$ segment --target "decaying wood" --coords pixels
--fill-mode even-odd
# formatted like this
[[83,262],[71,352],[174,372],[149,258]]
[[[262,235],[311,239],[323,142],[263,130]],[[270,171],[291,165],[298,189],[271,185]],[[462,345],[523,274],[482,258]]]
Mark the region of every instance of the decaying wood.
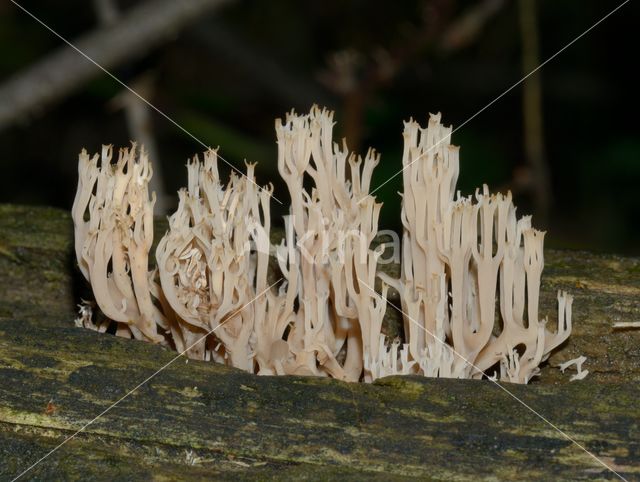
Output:
[[[212,363],[200,363],[180,358],[28,473],[39,479],[159,480],[198,479],[217,477],[265,480],[274,477],[325,479],[381,479],[421,478],[476,480],[485,478],[553,480],[616,479],[614,474],[490,381],[389,377],[372,384],[348,384],[327,379],[294,377],[258,377]],[[174,352],[159,347],[74,327],[76,301],[91,294],[73,267],[71,219],[67,213],[55,209],[6,206],[0,206],[0,468],[0,478],[13,478],[176,356]],[[640,478],[640,331],[611,329],[614,322],[637,321],[640,317],[640,259],[551,251],[546,256],[541,313],[554,314],[555,290],[562,288],[574,293],[574,332],[566,346],[553,356],[538,380],[529,385],[501,385],[629,480]],[[585,380],[573,382],[553,366],[579,355],[588,356],[584,366],[590,373]],[[387,322],[390,330],[398,318],[390,314]]]

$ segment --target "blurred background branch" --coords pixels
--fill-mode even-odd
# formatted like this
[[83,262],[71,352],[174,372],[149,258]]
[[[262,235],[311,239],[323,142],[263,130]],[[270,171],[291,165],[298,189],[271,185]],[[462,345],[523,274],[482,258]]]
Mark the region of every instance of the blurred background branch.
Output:
[[484,0],[486,1],[477,2],[452,22],[443,34],[439,43],[438,48],[442,54],[449,54],[466,47],[473,43],[483,31],[486,25],[504,6],[506,0]]
[[217,57],[232,65],[241,75],[249,77],[258,86],[273,95],[281,102],[299,110],[308,109],[310,99],[319,104],[329,107],[335,107],[335,98],[317,82],[299,77],[271,58],[269,52],[264,52],[254,45],[250,45],[246,40],[230,31],[222,22],[214,20],[207,25],[199,23],[189,32],[197,41],[207,47]]
[[[107,69],[111,69],[125,62],[142,56],[159,43],[176,35],[178,31],[204,15],[228,3],[230,0],[151,0],[143,3],[131,9],[116,22],[110,22],[105,26],[94,30],[80,38],[71,40],[74,45],[97,63]],[[51,104],[81,88],[85,83],[101,74],[100,70],[93,64],[79,56],[78,52],[68,46],[64,46],[17,74],[0,86],[0,129],[31,114],[40,113]],[[106,17],[114,15],[106,5],[102,5],[100,12]]]
[[484,0],[466,10],[451,20],[451,5],[447,2],[425,2],[421,14],[421,23],[415,26],[408,26],[401,39],[389,47],[378,47],[369,54],[353,50],[339,51],[329,58],[327,69],[320,74],[320,78],[327,87],[343,98],[344,124],[344,134],[353,150],[360,151],[363,134],[365,111],[375,95],[382,89],[392,84],[395,78],[420,57],[425,56],[429,50],[437,51],[440,56],[450,55],[472,43],[485,26],[504,4],[504,0]]
[[[159,154],[153,132],[152,116],[153,112],[149,106],[143,102],[129,90],[124,89],[112,101],[112,107],[124,109],[131,138],[139,143],[140,147],[145,149],[151,159],[155,161],[153,168],[154,172],[149,184],[151,191],[156,193],[155,211],[157,215],[165,215],[169,213],[171,208],[171,200],[167,195],[167,191],[165,186],[162,159]],[[105,27],[113,26],[121,17],[116,0],[93,0],[94,8],[101,25]],[[136,93],[153,104],[153,76],[148,72],[136,76],[128,84]]]
[[[68,0],[63,3],[31,0],[24,6],[140,93],[198,139],[220,149],[225,158],[241,169],[244,159],[258,162],[256,174],[259,184],[274,183],[276,192],[287,191],[278,175],[273,120],[293,108],[305,112],[314,102],[336,109],[336,135],[346,137],[349,147],[362,153],[370,144],[383,154],[371,185],[379,186],[401,168],[402,122],[412,116],[424,124],[429,112],[442,112],[444,122],[457,127],[507,88],[608,13],[608,6],[594,0],[555,2],[551,0],[406,0],[400,3],[383,0],[324,0],[320,2],[223,0]],[[637,82],[629,70],[633,47],[635,2],[631,2],[454,134],[452,143],[462,146],[460,188],[463,195],[485,182],[494,190],[512,189],[520,215],[534,213],[534,225],[549,229],[548,245],[640,254],[640,206],[636,195],[640,179],[640,138],[637,133]],[[10,2],[0,2],[0,151],[3,174],[0,178],[0,201],[70,207],[77,179],[76,157],[82,146],[95,153],[103,142],[121,146],[133,139],[145,144],[154,163],[159,212],[175,207],[175,191],[186,183],[184,162],[203,147],[128,93],[125,89]],[[383,203],[381,228],[402,229],[399,217],[401,182],[399,175],[375,193]],[[272,218],[277,224],[286,210],[275,204]]]
[[[549,208],[553,201],[550,184],[549,171],[545,157],[544,144],[541,72],[539,71],[525,79],[523,86],[523,114],[524,146],[526,167],[519,177],[518,184],[532,195],[535,215],[540,226],[545,227],[548,221]],[[519,0],[519,10],[522,51],[522,72],[525,77],[540,65],[539,46],[539,36],[536,0]]]

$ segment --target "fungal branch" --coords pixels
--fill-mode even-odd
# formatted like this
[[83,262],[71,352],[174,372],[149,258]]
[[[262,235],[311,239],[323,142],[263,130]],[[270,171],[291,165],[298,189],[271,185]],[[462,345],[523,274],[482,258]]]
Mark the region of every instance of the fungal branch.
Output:
[[[218,171],[216,151],[210,150],[204,153],[204,163],[199,162],[197,155],[188,165],[188,188],[179,192],[179,209],[169,218],[169,231],[160,242],[156,251],[162,289],[168,302],[182,322],[174,336],[178,338],[180,347],[190,346],[200,338],[200,343],[194,347],[192,355],[201,359],[227,360],[231,365],[253,372],[254,359],[250,340],[257,317],[256,308],[264,310],[263,302],[253,301],[257,294],[266,289],[266,276],[268,259],[264,254],[251,249],[249,241],[261,235],[257,247],[268,250],[264,245],[264,238],[268,238],[269,228],[268,203],[269,189],[259,195],[254,179],[254,164],[247,164],[247,174],[241,177],[233,173],[226,187],[221,184]],[[212,336],[202,339],[203,335],[213,330]]]
[[[164,344],[168,343],[167,338],[160,332],[168,327],[168,322],[154,295],[157,291],[155,273],[149,270],[147,257],[153,241],[153,207],[156,196],[148,197],[148,184],[152,174],[151,164],[144,149],[139,152],[134,142],[131,147],[120,149],[117,163],[112,163],[113,150],[111,146],[103,146],[101,154],[90,157],[84,149],[79,156],[79,183],[72,209],[72,216],[75,228],[75,247],[78,264],[83,275],[91,284],[97,305],[105,316],[116,324],[115,328],[118,335]],[[109,328],[107,323],[101,327],[101,332]]]
[[[83,149],[79,159],[79,183],[72,211],[75,228],[76,256],[81,272],[91,284],[97,304],[107,321],[95,325],[86,306],[77,324],[170,346],[193,358],[218,362],[263,375],[309,375],[368,382],[387,375],[412,374],[434,377],[480,378],[484,375],[524,384],[540,373],[539,366],[571,334],[572,296],[558,292],[558,322],[553,331],[538,312],[544,233],[532,228],[530,216],[518,218],[510,194],[491,194],[486,185],[467,198],[455,192],[459,169],[459,148],[450,144],[451,128],[442,126],[439,115],[432,115],[425,129],[411,119],[404,128],[401,271],[398,280],[377,271],[385,245],[373,248],[381,206],[370,193],[371,179],[381,157],[371,148],[362,158],[333,140],[333,113],[315,106],[305,116],[292,112],[275,124],[278,149],[278,168],[292,198],[289,213],[284,220],[284,237],[276,247],[271,245],[270,187],[260,190],[255,183],[255,164],[246,163],[246,175],[232,173],[228,181],[221,181],[215,149],[187,163],[188,186],[178,192],[179,205],[155,251],[157,269],[149,269],[149,254],[153,239],[153,198],[147,191],[152,172],[146,152],[135,147],[121,149],[115,163],[110,145],[91,158]],[[390,286],[399,292],[404,317],[404,339],[389,340],[383,323]],[[276,290],[267,285],[272,254],[283,281]]]
[[[544,233],[531,228],[531,217],[517,218],[511,195],[490,194],[486,185],[472,197],[454,196],[459,167],[459,149],[449,144],[451,129],[441,125],[439,115],[432,115],[425,130],[412,120],[405,124],[403,161],[404,169],[404,187],[402,217],[404,229],[401,277],[397,281],[381,275],[400,292],[405,313],[405,329],[408,333],[410,353],[424,375],[480,378],[493,368],[498,367],[501,379],[525,384],[539,372],[539,364],[550,356],[551,351],[566,340],[571,330],[571,297],[562,291],[558,295],[558,324],[555,331],[548,330],[538,311],[539,292],[543,261]],[[496,314],[496,296],[501,310]],[[434,340],[443,348],[435,347]]]
[[[279,170],[289,189],[291,205],[286,242],[296,260],[285,273],[289,282],[299,278],[298,305],[289,339],[294,359],[288,371],[300,374],[326,375],[350,381],[358,381],[364,372],[365,380],[371,381],[370,365],[376,360],[385,306],[371,291],[359,285],[362,278],[374,286],[377,260],[382,252],[369,249],[377,231],[378,218],[381,206],[368,194],[373,170],[380,158],[371,148],[363,159],[348,151],[345,141],[341,146],[333,141],[333,113],[314,107],[308,115],[289,114],[284,122],[276,121]],[[303,185],[306,178],[310,187]]]

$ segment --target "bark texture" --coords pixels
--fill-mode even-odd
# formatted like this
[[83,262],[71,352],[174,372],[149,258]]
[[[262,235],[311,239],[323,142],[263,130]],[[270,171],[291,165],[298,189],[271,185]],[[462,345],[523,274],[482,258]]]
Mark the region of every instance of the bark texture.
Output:
[[[326,379],[294,377],[258,377],[212,363],[201,363],[179,359],[27,473],[25,478],[68,480],[172,480],[222,478],[261,480],[275,478],[400,480],[404,478],[472,480],[486,479],[551,480],[618,479],[614,474],[492,382],[401,377],[384,378],[371,385],[349,384]],[[71,219],[66,212],[54,209],[0,205],[0,468],[1,480],[15,477],[177,355],[157,346],[73,327],[76,302],[91,295],[74,266]],[[540,379],[527,386],[505,384],[501,385],[627,479],[640,480],[640,330],[611,330],[613,322],[640,320],[640,260],[607,255],[547,251],[541,311],[555,317],[555,292],[561,288],[574,293],[574,332],[564,348],[552,356]],[[586,354],[587,379],[569,384],[569,375],[558,372],[557,363]],[[389,306],[387,328],[393,330],[399,318]]]

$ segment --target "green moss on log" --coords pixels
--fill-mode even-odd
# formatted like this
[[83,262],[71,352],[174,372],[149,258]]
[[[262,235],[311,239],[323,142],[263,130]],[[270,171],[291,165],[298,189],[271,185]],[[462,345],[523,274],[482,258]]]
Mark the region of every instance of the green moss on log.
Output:
[[[615,475],[491,382],[398,377],[382,379],[372,385],[348,384],[326,379],[291,377],[258,377],[212,363],[193,362],[180,358],[29,472],[35,479],[168,480],[223,478],[266,480],[274,478],[316,479],[450,479],[461,480],[498,479],[540,480],[607,479]],[[174,360],[175,353],[159,347],[73,327],[77,298],[90,292],[74,270],[70,216],[55,209],[0,206],[0,461],[0,477],[11,479],[164,365]],[[574,334],[563,350],[554,355],[538,381],[527,386],[502,385],[626,478],[640,478],[640,405],[638,401],[640,374],[640,332],[611,330],[612,322],[640,320],[640,260],[570,252],[547,252],[541,312],[555,317],[555,290],[564,288],[574,293]],[[584,381],[571,383],[551,365],[585,353],[590,374]]]

